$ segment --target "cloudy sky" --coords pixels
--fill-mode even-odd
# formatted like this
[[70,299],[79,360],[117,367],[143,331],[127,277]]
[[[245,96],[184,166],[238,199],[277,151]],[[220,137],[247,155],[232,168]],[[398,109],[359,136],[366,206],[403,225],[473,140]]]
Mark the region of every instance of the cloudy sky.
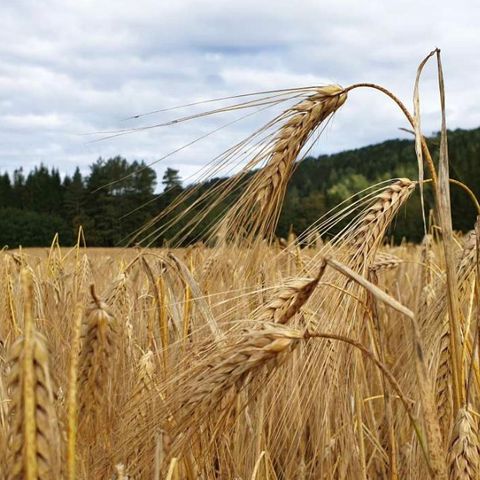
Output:
[[[436,46],[442,49],[447,91],[447,119],[450,128],[480,126],[480,34],[480,2],[476,0],[397,1],[251,0],[138,0],[134,1],[108,0],[18,0],[0,2],[0,170],[10,170],[22,166],[27,170],[42,162],[70,173],[77,164],[85,171],[96,158],[120,154],[130,159],[156,160],[209,131],[238,118],[239,114],[207,119],[91,143],[95,137],[82,134],[148,125],[200,111],[196,109],[181,109],[128,121],[124,119],[132,115],[202,100],[243,93],[335,82],[345,86],[360,81],[377,82],[391,89],[410,105],[416,68],[420,60]],[[397,108],[376,92],[355,91],[325,131],[316,148],[315,153],[332,152],[406,135],[397,129],[406,125]],[[156,168],[160,173],[168,166],[175,166],[185,178],[207,161],[260,126],[274,112],[265,112],[247,118],[162,161]],[[426,70],[422,85],[423,128],[427,134],[438,129],[439,121],[434,62]]]

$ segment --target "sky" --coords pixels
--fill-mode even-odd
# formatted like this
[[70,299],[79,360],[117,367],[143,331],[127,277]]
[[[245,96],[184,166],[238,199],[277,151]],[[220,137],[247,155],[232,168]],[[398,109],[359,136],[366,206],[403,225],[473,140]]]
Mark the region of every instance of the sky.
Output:
[[[236,122],[241,114],[221,115],[99,141],[93,133],[150,125],[211,108],[212,104],[174,110],[133,120],[125,120],[133,115],[209,99],[267,90],[334,83],[345,86],[358,82],[374,82],[391,89],[411,108],[416,69],[420,61],[435,47],[441,47],[446,86],[448,128],[472,128],[480,126],[480,34],[480,4],[479,0],[434,1],[356,0],[318,1],[248,0],[138,0],[134,1],[110,0],[20,0],[0,2],[0,172],[22,167],[27,171],[42,162],[70,174],[77,165],[85,172],[99,156],[106,158],[119,154],[130,160],[156,161],[209,132],[235,120],[235,123],[155,164],[159,176],[168,167],[177,168],[186,179],[215,156],[262,126],[275,112],[265,111]],[[392,138],[409,136],[398,129],[408,126],[396,106],[376,91],[356,90],[330,123],[315,146],[314,153],[329,153],[362,146]],[[435,62],[427,66],[421,85],[422,127],[426,135],[438,130],[440,123]]]

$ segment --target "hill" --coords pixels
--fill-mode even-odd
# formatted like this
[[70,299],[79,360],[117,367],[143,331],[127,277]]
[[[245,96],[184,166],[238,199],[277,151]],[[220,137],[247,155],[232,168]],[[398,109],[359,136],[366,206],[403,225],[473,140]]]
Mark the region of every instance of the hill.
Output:
[[[315,158],[309,157],[299,164],[290,183],[278,228],[278,235],[285,236],[291,225],[294,230],[300,232],[340,201],[376,182],[395,177],[419,178],[413,140],[404,140],[396,139],[361,148]],[[451,177],[461,181],[471,188],[478,198],[480,194],[480,128],[469,130],[459,129],[449,132],[449,152]],[[396,238],[405,237],[410,240],[418,241],[422,235],[420,202],[418,194],[409,201],[406,214],[400,216],[392,230]],[[452,186],[451,194],[453,211],[457,213],[453,221],[455,229],[465,231],[473,227],[476,214],[471,201],[462,190]],[[432,151],[436,157],[440,137],[434,136],[427,140]],[[426,185],[426,207],[430,206],[430,188]]]
[[[161,183],[170,192],[159,196],[155,194],[156,172],[139,161],[130,162],[119,156],[107,160],[99,159],[91,165],[89,175],[82,176],[78,168],[71,177],[61,178],[58,169],[48,169],[42,165],[25,175],[20,167],[11,177],[6,173],[0,176],[0,246],[47,246],[55,233],[59,233],[62,245],[71,245],[75,241],[79,225],[83,226],[86,233],[87,244],[91,246],[118,246],[123,244],[129,236],[168,205],[177,194],[183,190],[177,170],[167,169]],[[317,157],[309,157],[299,163],[288,188],[277,230],[279,236],[286,236],[291,229],[298,233],[304,230],[330,209],[353,194],[375,183],[397,177],[417,178],[417,165],[413,140],[396,139],[365,147]],[[451,176],[463,182],[480,197],[480,128],[469,130],[458,129],[449,132],[449,148]],[[390,232],[397,240],[404,238],[417,242],[422,238],[421,209],[417,192],[398,217]],[[476,213],[471,201],[462,190],[452,187],[452,206],[456,216],[453,220],[455,229],[465,231],[472,228]],[[427,140],[435,156],[439,140],[436,135]],[[214,179],[200,187],[200,193],[223,179]],[[430,186],[425,188],[427,209],[431,205]],[[156,245],[161,244],[170,237],[160,237]],[[186,241],[199,239],[193,233]],[[168,235],[175,234],[180,225]]]

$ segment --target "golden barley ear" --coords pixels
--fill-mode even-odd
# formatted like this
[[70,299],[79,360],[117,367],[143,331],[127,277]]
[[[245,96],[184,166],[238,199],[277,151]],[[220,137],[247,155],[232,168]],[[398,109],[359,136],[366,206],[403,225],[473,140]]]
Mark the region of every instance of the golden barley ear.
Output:
[[414,189],[416,184],[412,181],[406,178],[400,178],[394,182],[376,196],[374,202],[367,208],[358,225],[354,230],[351,236],[347,240],[351,247],[352,255],[349,264],[355,270],[359,268],[368,268],[374,264],[376,253],[383,239],[385,233],[392,220],[400,208],[410,196]]
[[111,378],[115,360],[117,331],[115,320],[105,304],[97,297],[93,285],[91,289],[92,301],[82,326],[81,348],[79,362],[78,398],[79,424],[94,422],[108,411],[112,382]]
[[448,456],[449,470],[449,476],[450,480],[469,480],[478,479],[480,472],[479,468],[480,448],[478,434],[478,422],[466,408],[460,408],[458,412],[450,441]]
[[297,345],[303,337],[303,333],[283,326],[270,324],[259,330],[246,330],[232,342],[228,343],[213,351],[198,363],[178,385],[176,395],[176,405],[179,406],[174,435],[177,444],[172,446],[173,450],[182,448],[193,433],[191,419],[201,412],[206,415],[211,414],[219,405],[226,392],[233,387],[240,389],[265,367],[270,370],[276,368],[283,360],[285,354]]
[[156,368],[153,357],[153,352],[149,349],[140,359],[137,369],[136,382],[131,396],[126,406],[126,414],[124,422],[127,426],[133,430],[137,430],[142,425],[147,423],[152,413],[152,398],[149,394],[155,387],[155,381],[154,377]]
[[217,227],[217,235],[223,241],[238,240],[239,234],[250,240],[272,236],[277,224],[288,183],[295,169],[297,157],[315,130],[345,103],[347,96],[343,88],[337,85],[328,85],[318,88],[314,93],[283,113],[281,117],[285,120],[284,124],[279,128],[272,141],[250,162],[254,165],[264,162],[265,166],[255,173],[239,200],[228,211]]
[[[436,373],[436,393],[438,414],[444,437],[447,438],[453,421],[452,416],[453,407],[452,390],[452,370],[450,354],[450,331],[447,312],[447,304],[444,284],[437,289],[435,300],[429,312],[427,319],[428,325],[434,325],[435,333],[440,330],[439,345],[439,356],[438,365]],[[466,237],[461,255],[457,262],[456,269],[458,281],[458,294],[460,299],[463,300],[467,290],[467,286],[476,266],[476,237],[475,232],[470,232]],[[441,320],[439,330],[438,325],[439,319]]]
[[138,408],[137,414],[144,419],[148,417],[151,405],[148,404],[148,400],[145,398],[150,391],[155,388],[155,381],[154,377],[156,368],[154,361],[154,356],[153,351],[149,350],[143,354],[139,361],[137,372],[136,386],[133,394],[132,401]]
[[125,465],[121,463],[115,465],[115,474],[114,479],[117,480],[129,480],[130,477],[128,476],[126,472]]
[[388,270],[392,270],[398,267],[398,266],[404,261],[395,255],[383,252],[379,252],[375,257],[374,262],[369,268],[369,272],[379,273],[377,272]]
[[281,324],[286,324],[299,312],[301,308],[307,301],[317,286],[326,268],[326,262],[322,259],[319,272],[316,278],[312,279],[308,279],[296,278],[291,280],[279,289],[279,290],[267,304],[259,309],[259,313],[254,320],[265,322],[271,322]]
[[434,299],[435,294],[433,272],[434,263],[433,242],[432,235],[428,234],[424,236],[422,241],[419,262],[420,260],[421,269],[419,278],[420,290],[418,295],[416,311],[423,331],[424,330],[427,313]]
[[9,480],[24,479],[28,480],[60,478],[60,442],[59,429],[54,404],[54,397],[49,366],[49,354],[44,337],[34,329],[32,314],[32,286],[30,274],[23,270],[22,277],[24,296],[24,334],[12,345],[9,356],[9,371],[7,389],[10,398],[9,415],[9,434],[8,441],[9,455],[8,476]]

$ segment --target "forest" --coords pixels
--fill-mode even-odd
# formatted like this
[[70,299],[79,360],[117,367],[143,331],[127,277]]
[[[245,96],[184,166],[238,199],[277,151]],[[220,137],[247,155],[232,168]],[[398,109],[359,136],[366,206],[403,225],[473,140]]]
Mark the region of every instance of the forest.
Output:
[[[107,159],[99,159],[90,165],[88,174],[82,174],[78,167],[72,175],[62,177],[58,169],[41,165],[26,173],[20,168],[13,172],[0,174],[0,247],[11,248],[49,245],[57,232],[62,246],[70,246],[76,241],[79,227],[82,226],[87,246],[123,246],[132,241],[132,235],[164,209],[181,193],[188,189],[196,188],[200,192],[223,179],[213,179],[209,184],[183,186],[177,169],[167,168],[162,179],[157,179],[156,172],[142,161],[130,161],[120,156]],[[298,164],[288,189],[277,229],[278,237],[286,237],[290,231],[300,233],[336,205],[372,184],[396,177],[418,178],[418,171],[413,140],[396,139],[365,147],[333,154],[306,158]],[[480,193],[480,128],[469,130],[459,129],[449,132],[450,177],[463,181],[478,197]],[[423,237],[420,202],[418,194],[412,197],[391,228],[389,236],[397,242],[403,239],[416,243]],[[471,200],[464,192],[454,185],[451,190],[454,230],[467,231],[475,221],[476,212]],[[174,237],[181,225],[176,226],[157,238],[152,245],[161,246]],[[437,134],[427,139],[432,153],[437,150],[439,142]],[[425,189],[425,202],[428,216],[432,195],[427,183]],[[202,239],[202,233],[194,234],[182,241],[187,244]],[[141,235],[135,238],[141,242]],[[192,202],[196,195],[189,197]]]

